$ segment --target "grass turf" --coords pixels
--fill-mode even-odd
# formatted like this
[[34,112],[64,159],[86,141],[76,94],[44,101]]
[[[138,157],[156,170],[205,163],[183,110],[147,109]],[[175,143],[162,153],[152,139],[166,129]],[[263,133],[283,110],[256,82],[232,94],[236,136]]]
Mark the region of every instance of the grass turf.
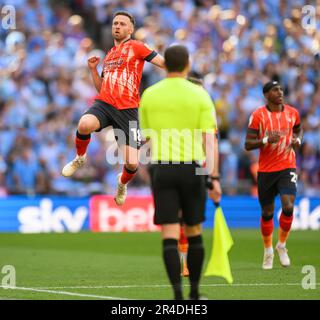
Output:
[[[96,233],[84,232],[75,234],[66,233],[60,234],[0,234],[0,270],[6,265],[14,265],[16,272],[16,285],[19,289],[8,289],[0,288],[0,299],[95,299],[124,298],[148,300],[171,299],[172,294],[162,260],[160,233]],[[320,281],[316,279],[316,289],[302,289],[301,282],[304,276],[302,269],[304,265],[313,265],[320,277],[320,256],[319,251],[320,231],[295,231],[291,233],[288,245],[292,266],[288,268],[282,268],[276,255],[273,270],[261,270],[263,250],[259,230],[231,229],[232,235],[235,243],[229,254],[234,281],[233,285],[228,285],[223,278],[213,277],[203,277],[201,283],[201,292],[210,299],[320,299]],[[211,251],[211,231],[205,230],[204,237],[206,252],[205,267]],[[183,280],[186,297],[188,292],[188,277]],[[0,280],[4,280],[5,274],[0,272]]]

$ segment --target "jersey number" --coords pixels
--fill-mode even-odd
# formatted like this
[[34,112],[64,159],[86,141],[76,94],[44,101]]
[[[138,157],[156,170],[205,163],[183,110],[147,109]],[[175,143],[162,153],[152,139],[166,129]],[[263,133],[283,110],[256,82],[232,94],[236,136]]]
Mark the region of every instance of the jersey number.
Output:
[[292,182],[296,184],[297,186],[297,179],[298,177],[296,173],[294,172],[290,172],[291,177],[292,175],[291,182]]
[[133,132],[133,137],[134,141],[136,141],[140,142],[141,140],[141,134],[140,129],[134,128],[129,129]]

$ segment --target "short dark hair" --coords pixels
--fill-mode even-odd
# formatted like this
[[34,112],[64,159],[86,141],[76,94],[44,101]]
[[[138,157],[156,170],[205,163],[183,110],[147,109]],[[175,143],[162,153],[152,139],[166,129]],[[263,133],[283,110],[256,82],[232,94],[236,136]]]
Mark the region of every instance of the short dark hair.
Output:
[[265,94],[269,92],[272,88],[276,86],[280,86],[279,82],[277,81],[270,81],[266,83],[265,83],[263,87],[263,93]]
[[135,20],[132,14],[126,11],[118,11],[114,13],[113,18],[113,19],[117,16],[122,15],[128,17],[133,25],[134,27],[135,25]]
[[189,62],[189,55],[188,51],[186,47],[181,45],[172,45],[166,49],[164,53],[165,65],[168,71],[171,72],[181,72],[185,69]]

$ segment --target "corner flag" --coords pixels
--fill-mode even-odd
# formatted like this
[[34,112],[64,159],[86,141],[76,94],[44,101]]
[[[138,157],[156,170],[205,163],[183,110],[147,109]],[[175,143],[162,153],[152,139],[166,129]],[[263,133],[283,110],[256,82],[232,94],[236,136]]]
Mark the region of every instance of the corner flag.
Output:
[[231,272],[228,256],[228,253],[231,248],[233,244],[233,240],[225,220],[222,210],[220,206],[218,206],[215,211],[213,237],[212,252],[204,276],[220,276],[225,278],[229,284],[233,283],[233,278]]

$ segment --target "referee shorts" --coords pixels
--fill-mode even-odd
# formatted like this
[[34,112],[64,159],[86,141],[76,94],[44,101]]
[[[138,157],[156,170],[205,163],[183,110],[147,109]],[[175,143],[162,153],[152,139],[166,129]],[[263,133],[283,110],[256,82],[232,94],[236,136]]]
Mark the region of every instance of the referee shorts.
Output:
[[107,127],[112,126],[114,131],[115,137],[119,145],[129,145],[134,148],[139,149],[141,145],[141,136],[139,124],[138,113],[138,108],[124,109],[117,109],[111,105],[101,100],[96,99],[93,104],[84,114],[92,114],[99,120],[100,124],[100,128],[96,131],[98,132]]
[[[196,162],[191,164],[152,164],[150,168],[151,184],[154,200],[155,209],[154,222],[156,225],[180,223],[182,218],[182,221],[189,226],[193,226],[202,223],[205,219],[205,210],[206,196],[205,177],[201,175],[195,175],[195,171],[197,166]],[[179,210],[182,210],[182,217],[179,216]]]

